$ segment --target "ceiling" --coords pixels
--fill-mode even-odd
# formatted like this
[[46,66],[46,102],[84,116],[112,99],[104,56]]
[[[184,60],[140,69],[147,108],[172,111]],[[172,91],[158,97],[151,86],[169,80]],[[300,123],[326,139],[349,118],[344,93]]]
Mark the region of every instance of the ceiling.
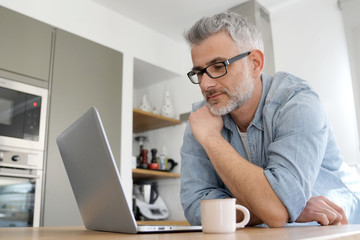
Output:
[[[174,40],[180,42],[184,42],[183,35],[184,31],[188,29],[199,19],[203,16],[209,16],[226,10],[247,1],[248,0],[92,0],[103,6],[113,10],[124,16]],[[287,0],[258,0],[258,2],[270,11],[273,8],[285,2]]]

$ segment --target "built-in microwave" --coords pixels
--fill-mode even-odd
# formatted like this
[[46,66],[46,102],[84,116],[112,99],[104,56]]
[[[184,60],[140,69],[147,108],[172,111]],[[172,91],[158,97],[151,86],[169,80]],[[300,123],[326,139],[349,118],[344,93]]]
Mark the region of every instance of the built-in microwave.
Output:
[[48,90],[43,88],[38,87],[6,79],[0,77],[0,145],[14,147],[33,149],[40,150],[44,150],[44,143],[46,123],[46,116],[47,104]]

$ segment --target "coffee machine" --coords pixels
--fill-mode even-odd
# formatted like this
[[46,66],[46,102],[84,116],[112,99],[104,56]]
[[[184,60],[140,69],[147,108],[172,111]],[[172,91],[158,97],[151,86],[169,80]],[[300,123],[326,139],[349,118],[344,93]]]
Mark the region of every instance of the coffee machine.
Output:
[[148,181],[139,181],[134,183],[133,191],[134,207],[133,209],[136,220],[164,220],[169,216],[169,212],[167,207],[165,203],[161,197],[158,192],[158,187],[156,182]]

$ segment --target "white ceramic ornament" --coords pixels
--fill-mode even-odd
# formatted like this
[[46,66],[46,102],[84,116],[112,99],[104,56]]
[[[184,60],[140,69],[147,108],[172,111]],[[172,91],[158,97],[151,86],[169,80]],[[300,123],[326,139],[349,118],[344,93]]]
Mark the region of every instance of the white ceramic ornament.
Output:
[[145,94],[142,99],[142,102],[140,106],[140,109],[144,111],[151,112],[152,108],[147,98],[147,95]]
[[164,103],[161,110],[161,115],[172,118],[174,117],[174,110],[171,99],[170,94],[171,93],[167,90],[166,89],[164,99]]

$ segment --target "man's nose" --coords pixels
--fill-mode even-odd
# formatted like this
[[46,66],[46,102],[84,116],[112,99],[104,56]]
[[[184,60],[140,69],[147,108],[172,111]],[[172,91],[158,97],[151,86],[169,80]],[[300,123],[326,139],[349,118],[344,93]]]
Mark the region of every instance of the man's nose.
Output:
[[216,79],[214,79],[210,77],[209,77],[207,73],[204,73],[202,76],[200,84],[200,87],[205,90],[215,86],[216,84]]

